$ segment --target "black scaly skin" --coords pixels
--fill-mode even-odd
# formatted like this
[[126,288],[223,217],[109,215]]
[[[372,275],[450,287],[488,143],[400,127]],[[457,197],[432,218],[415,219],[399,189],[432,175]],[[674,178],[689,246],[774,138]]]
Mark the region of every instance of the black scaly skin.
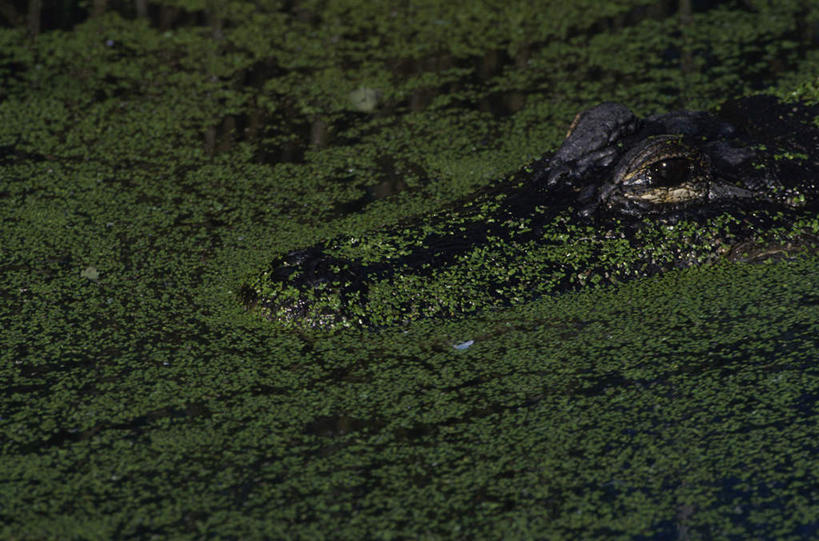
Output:
[[267,269],[242,287],[244,305],[287,326],[330,327],[394,325],[428,316],[451,316],[518,302],[590,283],[623,279],[733,255],[737,247],[766,239],[765,230],[793,228],[793,240],[768,239],[779,246],[812,244],[816,239],[808,231],[816,227],[819,200],[819,129],[815,123],[819,107],[784,103],[771,96],[757,96],[726,102],[716,114],[682,111],[638,119],[626,106],[604,103],[576,116],[564,143],[553,156],[533,162],[505,181],[449,208],[361,237],[340,237],[275,258]]

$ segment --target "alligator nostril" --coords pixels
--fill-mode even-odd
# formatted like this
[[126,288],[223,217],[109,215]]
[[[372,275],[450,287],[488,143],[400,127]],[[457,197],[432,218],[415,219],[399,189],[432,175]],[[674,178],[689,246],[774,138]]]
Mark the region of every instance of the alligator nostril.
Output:
[[324,256],[323,255],[323,251],[318,247],[307,248],[291,251],[283,258],[283,263],[287,265],[294,265],[292,266],[302,265],[309,260]]

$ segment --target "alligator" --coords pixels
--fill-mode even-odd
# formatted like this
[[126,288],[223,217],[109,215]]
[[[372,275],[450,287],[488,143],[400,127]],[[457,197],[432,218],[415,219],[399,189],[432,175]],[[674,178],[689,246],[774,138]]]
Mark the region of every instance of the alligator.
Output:
[[681,111],[639,118],[623,105],[607,102],[578,114],[558,151],[529,164],[510,177],[444,209],[361,236],[341,236],[276,257],[267,268],[242,286],[240,296],[246,308],[287,326],[332,328],[388,326],[428,317],[449,317],[522,302],[585,285],[607,283],[722,259],[749,260],[816,248],[819,242],[819,106],[786,102],[771,96],[759,95],[725,101],[714,113]]

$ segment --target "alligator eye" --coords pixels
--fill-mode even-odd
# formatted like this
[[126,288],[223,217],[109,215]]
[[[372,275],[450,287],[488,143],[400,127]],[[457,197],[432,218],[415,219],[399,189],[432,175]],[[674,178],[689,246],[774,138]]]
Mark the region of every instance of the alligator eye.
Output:
[[692,176],[697,176],[697,169],[701,158],[696,152],[682,142],[678,136],[667,135],[648,138],[633,148],[620,160],[614,174],[613,184],[625,187],[630,186],[674,186],[691,180]]
[[631,204],[626,201],[637,202],[641,205],[683,204],[707,197],[710,174],[709,160],[705,155],[686,145],[678,135],[663,135],[646,139],[627,152],[620,161],[615,170],[613,180],[601,194],[611,208]]
[[660,187],[670,187],[679,185],[690,180],[694,172],[695,166],[690,159],[684,158],[671,158],[660,160],[646,165],[631,178],[639,182],[632,182],[629,184],[645,184]]

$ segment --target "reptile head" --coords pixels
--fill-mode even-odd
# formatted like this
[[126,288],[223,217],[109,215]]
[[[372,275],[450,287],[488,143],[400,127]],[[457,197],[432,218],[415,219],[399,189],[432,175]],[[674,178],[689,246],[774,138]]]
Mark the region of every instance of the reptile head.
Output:
[[635,216],[667,214],[672,215],[696,214],[702,209],[753,200],[789,204],[802,200],[799,187],[788,187],[767,155],[752,144],[744,133],[731,123],[706,113],[685,111],[653,116],[640,120],[621,104],[604,103],[578,115],[572,124],[566,139],[552,158],[547,182],[549,186],[569,186],[577,195],[577,203],[583,216],[614,213]]
[[639,119],[625,106],[607,102],[578,115],[560,149],[552,156],[526,165],[512,177],[442,210],[359,236],[341,236],[273,258],[269,266],[245,284],[240,295],[246,307],[287,326],[330,328],[391,325],[425,317],[445,317],[513,303],[597,281],[623,279],[710,260],[732,250],[731,246],[757,240],[767,228],[782,228],[819,208],[819,131],[814,123],[816,108],[799,108],[770,99],[746,98],[715,115],[685,111]]

